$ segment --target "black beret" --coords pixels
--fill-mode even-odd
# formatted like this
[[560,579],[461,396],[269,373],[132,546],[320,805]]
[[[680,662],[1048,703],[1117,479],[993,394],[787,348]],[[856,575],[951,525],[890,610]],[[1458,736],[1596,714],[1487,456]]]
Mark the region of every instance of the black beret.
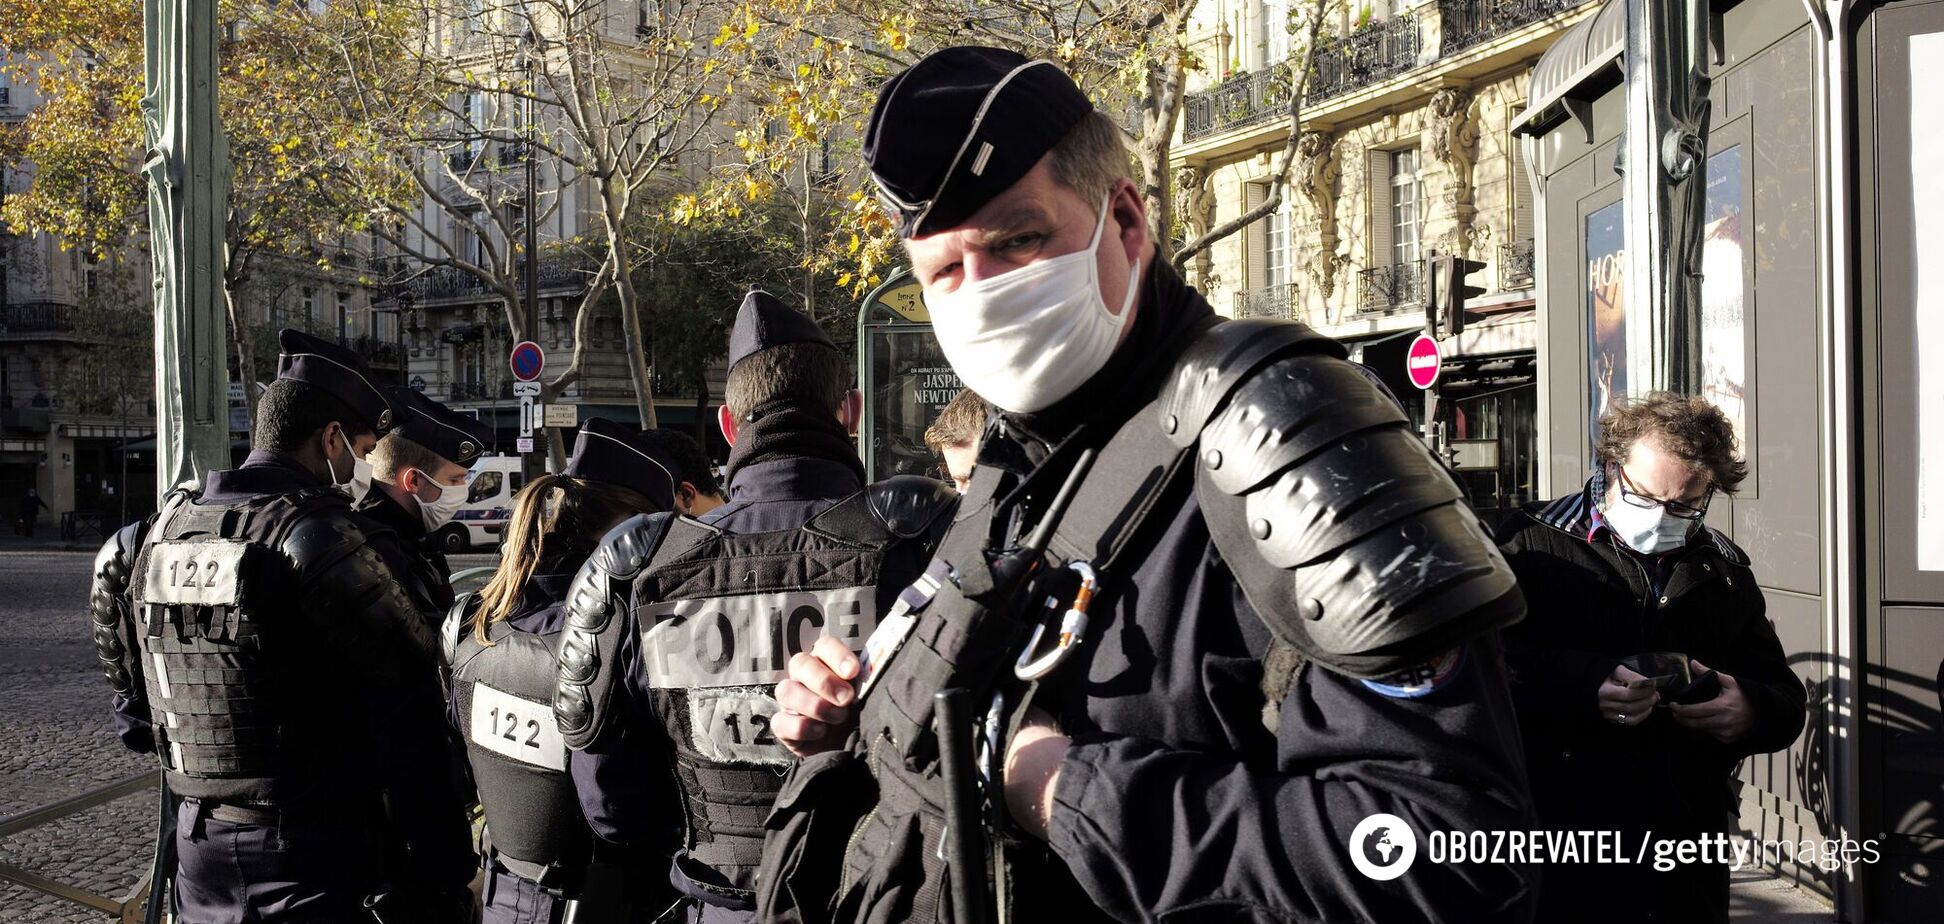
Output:
[[770,294],[759,290],[750,290],[737,313],[730,337],[728,357],[729,368],[751,355],[764,349],[794,342],[820,343],[835,350],[835,345],[819,325]]
[[593,417],[581,423],[572,454],[564,471],[566,475],[618,485],[638,492],[657,505],[658,511],[672,510],[675,493],[675,465],[650,434],[603,418]]
[[417,391],[407,388],[393,388],[390,393],[393,405],[398,409],[397,433],[448,461],[468,466],[493,443],[494,431],[477,418],[455,411]]
[[898,217],[900,234],[908,239],[956,227],[1030,171],[1094,106],[1056,62],[1030,59],[1009,50],[965,45],[935,52],[891,79],[880,91],[865,132],[863,153],[884,203]]
[[300,381],[326,391],[350,407],[377,435],[382,436],[397,423],[394,411],[385,393],[373,383],[365,360],[352,350],[303,332],[285,328],[278,333],[281,350],[278,367],[278,378]]

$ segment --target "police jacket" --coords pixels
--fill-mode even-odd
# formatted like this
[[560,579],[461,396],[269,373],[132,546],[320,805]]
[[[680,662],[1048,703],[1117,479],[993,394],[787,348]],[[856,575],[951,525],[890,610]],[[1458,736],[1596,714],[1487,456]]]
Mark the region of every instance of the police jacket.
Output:
[[374,532],[372,544],[411,595],[420,610],[443,615],[454,603],[450,566],[445,556],[431,547],[421,517],[414,511],[408,510],[375,483],[366,495],[355,507],[356,511],[383,528]]
[[[1045,861],[1017,860],[1011,903],[1020,919],[1058,921],[1523,921],[1533,885],[1530,869],[1494,864],[1418,864],[1400,879],[1378,882],[1355,869],[1348,845],[1353,827],[1375,812],[1407,818],[1421,844],[1431,830],[1527,829],[1530,816],[1516,727],[1498,653],[1487,638],[1454,639],[1443,656],[1401,676],[1361,680],[1311,662],[1274,684],[1273,634],[1251,603],[1237,569],[1215,542],[1211,529],[1247,530],[1253,525],[1231,506],[1212,520],[1196,478],[1174,478],[1123,546],[1092,604],[1086,638],[1036,698],[1072,741],[1058,775]],[[965,533],[1005,532],[999,501],[1010,485],[1074,458],[1055,449],[1084,423],[1114,431],[1149,404],[1133,384],[1165,380],[1185,343],[1215,322],[1208,304],[1162,263],[1149,269],[1132,329],[1107,366],[1075,394],[1041,415],[1002,415],[986,432],[973,482],[938,555],[962,554]],[[1294,390],[1287,410],[1313,419],[1325,416],[1340,387],[1369,402],[1370,384],[1337,358],[1261,370],[1256,381]],[[1255,449],[1219,457],[1206,445],[1194,464],[1238,468],[1277,458],[1276,439],[1307,421],[1263,421]],[[897,695],[895,673],[910,654],[930,651],[908,641],[884,669],[887,675],[862,708],[867,727],[875,714],[870,699]],[[877,831],[869,819],[852,844],[892,843],[891,850],[928,851],[931,846],[897,842],[907,831]],[[1399,559],[1410,572],[1438,564],[1425,549]],[[1480,531],[1479,567],[1503,569]],[[859,729],[875,755],[881,727]],[[1303,392],[1313,372],[1334,385]],[[1331,525],[1320,521],[1307,534],[1325,534]],[[1333,477],[1355,479],[1348,465]]]
[[[576,755],[570,766],[585,818],[599,836],[618,845],[634,847],[666,841],[670,827],[669,813],[678,809],[670,797],[667,748],[648,727],[652,710],[638,638],[628,633],[621,638],[615,666],[623,694],[618,699],[626,717],[610,723],[598,741]],[[863,486],[851,468],[840,463],[805,457],[759,463],[738,471],[730,486],[731,501],[700,517],[703,522],[734,532],[755,532],[794,528]]]
[[[766,815],[792,757],[767,729],[776,705],[770,695],[790,655],[821,634],[859,647],[902,589],[920,575],[953,497],[943,484],[917,477],[863,487],[857,462],[778,452],[743,465],[731,464],[734,502],[701,521],[639,518],[610,535],[576,581],[613,577],[622,550],[630,550],[624,593],[626,610],[614,620],[629,645],[626,702],[602,708],[601,682],[576,688],[569,681],[602,635],[586,630],[593,617],[606,618],[612,604],[590,607],[577,585],[562,648],[562,684],[555,705],[570,746],[583,749],[598,771],[613,768],[628,752],[601,743],[617,726],[672,757],[660,772],[635,776],[680,794],[679,815],[683,836],[671,878],[684,893],[703,905],[745,913],[752,911]],[[754,422],[755,444],[811,450],[822,441],[848,453],[848,444],[829,415],[779,407]],[[667,817],[639,811],[615,817],[632,840],[665,825]]]
[[[288,573],[293,584],[272,580],[244,589],[240,614],[217,609],[199,629],[165,608],[144,624],[134,605],[145,576],[135,570],[155,520],[132,524],[110,537],[97,558],[91,602],[97,651],[112,689],[120,736],[133,750],[154,751],[158,743],[148,691],[171,688],[148,674],[145,641],[159,653],[182,647],[185,640],[255,632],[260,643],[260,676],[270,694],[247,706],[254,714],[234,731],[236,755],[186,760],[173,753],[163,762],[180,792],[208,800],[324,810],[298,813],[316,824],[341,824],[365,830],[385,823],[407,847],[399,881],[444,888],[464,885],[474,868],[462,803],[451,789],[432,623],[398,591],[393,577],[367,544],[367,523],[321,487],[308,471],[281,454],[257,451],[238,469],[211,473],[193,503],[209,508],[242,508],[284,496],[305,498],[304,515],[280,526],[281,543],[266,553],[282,564],[257,574]],[[210,753],[209,717],[193,711],[161,732],[184,755]],[[225,682],[218,672],[200,673],[186,660],[177,662],[174,695],[196,683],[218,689]],[[267,723],[280,730],[269,739],[252,730]],[[228,771],[211,761],[239,760],[240,770]],[[171,496],[169,503],[191,503],[190,497]],[[212,701],[231,701],[219,689]],[[198,710],[192,693],[184,708]]]
[[[1660,556],[1645,556],[1624,547],[1596,515],[1589,488],[1513,514],[1500,529],[1505,557],[1518,575],[1529,603],[1528,617],[1504,635],[1533,791],[1542,825],[1550,830],[1652,831],[1655,837],[1686,838],[1724,831],[1738,801],[1731,783],[1742,757],[1789,748],[1805,724],[1806,688],[1788,664],[1745,553],[1722,533],[1704,526],[1686,546]],[[1731,744],[1677,725],[1663,709],[1638,727],[1619,726],[1598,713],[1597,690],[1623,658],[1645,652],[1680,652],[1736,679],[1755,716],[1749,735]],[[1668,876],[1644,867],[1561,868],[1547,868],[1542,905],[1546,919],[1597,918],[1613,894],[1620,890],[1645,902],[1640,920],[1726,919],[1727,869],[1689,866]],[[1583,873],[1599,881],[1592,892],[1574,885]]]
[[491,645],[482,645],[466,623],[479,604],[471,594],[454,607],[442,631],[452,682],[449,717],[467,751],[486,818],[490,860],[534,882],[572,892],[591,857],[592,839],[580,815],[566,764],[571,756],[562,743],[551,715],[550,698],[555,677],[552,650],[564,622],[565,597],[583,555],[544,565],[523,587],[513,615],[487,629]]

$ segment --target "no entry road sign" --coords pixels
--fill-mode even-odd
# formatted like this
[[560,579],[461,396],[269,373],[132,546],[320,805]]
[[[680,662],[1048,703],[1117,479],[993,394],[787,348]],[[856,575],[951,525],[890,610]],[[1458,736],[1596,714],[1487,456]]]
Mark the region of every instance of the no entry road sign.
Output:
[[512,375],[519,381],[530,382],[538,379],[544,367],[544,354],[540,346],[532,341],[522,341],[514,346],[509,357],[509,364]]
[[1430,389],[1437,383],[1441,365],[1441,357],[1437,341],[1430,336],[1421,334],[1411,344],[1407,351],[1407,375],[1412,384],[1421,389]]

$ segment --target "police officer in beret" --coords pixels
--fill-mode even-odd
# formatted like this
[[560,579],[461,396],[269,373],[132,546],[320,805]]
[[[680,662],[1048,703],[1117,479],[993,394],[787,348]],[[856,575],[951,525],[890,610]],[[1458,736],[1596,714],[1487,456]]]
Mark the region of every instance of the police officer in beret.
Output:
[[[953,527],[937,552],[943,578],[911,619],[879,630],[866,668],[847,646],[825,643],[792,660],[771,730],[806,759],[778,802],[763,901],[767,920],[933,920],[941,903],[1008,910],[1018,920],[1480,921],[1524,918],[1534,884],[1529,869],[1501,864],[1433,865],[1404,851],[1361,848],[1440,830],[1527,829],[1531,818],[1516,729],[1493,632],[1524,613],[1511,573],[1397,404],[1345,360],[1342,346],[1288,320],[1222,320],[1161,260],[1116,127],[1056,64],[992,48],[954,47],[932,54],[883,85],[866,131],[864,155],[899,229],[946,356],[967,385],[997,407]],[[857,789],[856,764],[868,766],[878,794],[854,826],[813,821]],[[939,722],[935,693],[965,690],[972,720]],[[989,810],[947,791],[953,768],[981,781]],[[970,819],[1004,850],[952,849]]]
[[[554,654],[564,622],[568,591],[575,574],[609,530],[630,517],[673,509],[676,493],[675,464],[652,435],[599,417],[583,422],[565,470],[530,481],[516,499],[497,571],[478,594],[466,594],[452,608],[442,632],[451,674],[451,718],[464,743],[486,819],[482,860],[488,873],[482,897],[486,924],[554,924],[572,907],[580,921],[622,921],[662,912],[673,899],[664,877],[670,847],[617,858],[606,843],[597,858],[595,838],[582,816],[567,765],[570,759],[549,705],[558,674]],[[599,863],[626,866],[637,887],[635,895],[601,891]]]
[[435,545],[447,523],[466,501],[469,470],[492,442],[492,429],[476,418],[457,412],[413,389],[395,388],[388,393],[398,414],[395,428],[382,438],[371,453],[371,487],[354,508],[381,528],[384,538],[375,544],[390,567],[405,580],[416,604],[423,610],[442,615],[454,604],[450,568],[442,551]]
[[770,694],[788,659],[820,639],[845,650],[860,646],[903,588],[919,577],[953,504],[950,488],[928,478],[904,477],[869,485],[848,431],[858,407],[850,363],[817,324],[765,292],[755,291],[742,302],[732,332],[721,430],[733,446],[726,468],[730,501],[700,517],[639,517],[614,531],[581,571],[570,602],[554,708],[569,747],[579,750],[572,764],[584,814],[600,837],[635,845],[672,828],[682,837],[667,876],[683,897],[686,921],[753,921],[764,821],[791,757],[769,728],[776,706]]
[[358,463],[398,419],[358,355],[315,337],[285,329],[278,376],[259,401],[252,451],[240,469],[213,472],[166,495],[156,516],[115,533],[97,558],[91,605],[99,658],[112,688],[118,728],[126,746],[157,755],[169,789],[183,797],[174,822],[176,920],[189,924],[322,921],[470,921],[472,859],[463,804],[449,784],[434,627],[372,547],[348,494]]

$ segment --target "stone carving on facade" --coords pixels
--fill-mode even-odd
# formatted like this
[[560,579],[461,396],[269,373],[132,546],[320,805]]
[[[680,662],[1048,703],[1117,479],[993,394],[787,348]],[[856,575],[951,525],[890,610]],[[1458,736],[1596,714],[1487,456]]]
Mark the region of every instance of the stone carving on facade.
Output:
[[[1209,175],[1203,168],[1193,165],[1184,165],[1178,169],[1175,179],[1175,206],[1176,218],[1185,232],[1185,240],[1192,242],[1207,234],[1211,225],[1213,200],[1208,183]],[[1205,248],[1196,254],[1192,262],[1192,283],[1205,287],[1210,284],[1213,253],[1211,248]]]
[[1303,261],[1304,272],[1312,280],[1315,290],[1327,300],[1334,292],[1335,277],[1345,261],[1336,252],[1338,241],[1336,213],[1336,188],[1340,172],[1336,138],[1328,132],[1309,131],[1298,139],[1296,162],[1293,167],[1289,183],[1308,205],[1315,217],[1314,247],[1310,248]]
[[1445,182],[1438,199],[1444,232],[1437,236],[1442,251],[1468,254],[1472,242],[1470,231],[1476,213],[1472,178],[1479,140],[1479,125],[1472,94],[1458,87],[1445,87],[1435,92],[1429,101],[1430,119],[1427,128],[1432,156],[1443,169]]

